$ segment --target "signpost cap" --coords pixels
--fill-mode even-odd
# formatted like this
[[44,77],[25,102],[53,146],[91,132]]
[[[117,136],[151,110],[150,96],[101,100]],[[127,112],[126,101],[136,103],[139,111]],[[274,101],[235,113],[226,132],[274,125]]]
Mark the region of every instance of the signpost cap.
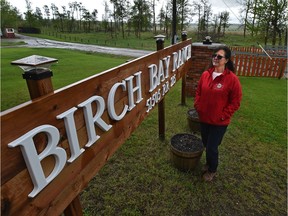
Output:
[[57,59],[43,56],[36,55],[33,55],[17,60],[11,62],[12,65],[16,65],[20,67],[24,72],[29,71],[32,69],[38,70],[37,69],[43,70],[44,69],[49,69],[53,63],[58,62],[58,60]]
[[203,44],[212,44],[212,41],[210,36],[206,36],[204,40],[203,39]]
[[182,31],[182,36],[187,36],[187,31]]
[[159,34],[159,35],[154,36],[154,37],[156,40],[157,42],[159,40],[164,41],[164,40],[166,36],[164,35]]

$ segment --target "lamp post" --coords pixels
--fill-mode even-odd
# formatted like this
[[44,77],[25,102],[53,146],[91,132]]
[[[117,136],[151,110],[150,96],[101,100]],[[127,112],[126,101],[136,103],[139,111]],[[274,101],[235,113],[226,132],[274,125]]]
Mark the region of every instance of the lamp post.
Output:
[[53,92],[53,87],[52,83],[51,78],[53,75],[52,71],[49,69],[52,64],[56,62],[58,62],[58,60],[53,58],[35,55],[33,55],[18,60],[12,61],[11,64],[19,66],[24,72],[22,76],[26,81],[30,96],[32,100],[39,97],[47,94]]

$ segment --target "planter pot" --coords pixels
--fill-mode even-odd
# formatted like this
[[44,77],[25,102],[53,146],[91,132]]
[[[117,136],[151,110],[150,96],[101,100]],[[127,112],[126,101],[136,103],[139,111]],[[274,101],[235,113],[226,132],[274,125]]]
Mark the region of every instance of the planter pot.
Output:
[[182,171],[187,171],[194,170],[197,165],[198,164],[204,150],[204,147],[201,139],[192,134],[184,133],[182,134],[178,134],[174,135],[171,139],[171,150],[170,154],[173,165],[177,168]]
[[199,119],[197,111],[195,109],[192,109],[188,110],[187,114],[187,118],[189,127],[192,132],[200,132],[200,130],[201,128]]

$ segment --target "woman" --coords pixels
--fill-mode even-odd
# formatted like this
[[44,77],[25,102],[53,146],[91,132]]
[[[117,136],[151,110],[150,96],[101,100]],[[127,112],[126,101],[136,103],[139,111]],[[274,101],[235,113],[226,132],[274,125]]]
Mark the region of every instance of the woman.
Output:
[[206,149],[206,163],[203,170],[203,180],[209,182],[215,177],[218,165],[218,147],[221,143],[223,137],[230,122],[230,120],[235,111],[239,109],[242,96],[241,86],[238,78],[234,73],[234,66],[231,60],[231,51],[227,46],[222,46],[217,48],[215,52],[212,56],[212,60],[208,70],[207,70],[202,74],[197,87],[194,106],[198,113],[201,124],[201,135],[203,143]]

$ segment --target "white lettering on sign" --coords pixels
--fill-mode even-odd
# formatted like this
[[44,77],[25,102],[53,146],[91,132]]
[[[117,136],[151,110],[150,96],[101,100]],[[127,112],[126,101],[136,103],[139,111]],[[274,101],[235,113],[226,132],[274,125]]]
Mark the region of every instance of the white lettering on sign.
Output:
[[159,61],[158,68],[156,64],[150,64],[152,65],[148,66],[149,70],[150,80],[150,88],[149,92],[153,92],[160,84],[161,82],[165,81],[165,79],[169,77],[169,72],[170,56],[168,56],[160,60]]
[[[49,125],[42,125],[30,131],[14,141],[8,144],[8,147],[13,147],[20,146],[25,161],[34,186],[33,191],[28,196],[32,198],[34,197],[58,175],[64,167],[66,162],[67,156],[66,151],[62,148],[57,146],[60,140],[60,133],[56,127]],[[88,138],[88,142],[84,147],[89,147],[95,143],[100,137],[96,132],[95,124],[103,131],[107,131],[113,126],[103,121],[102,116],[105,110],[105,102],[102,96],[93,96],[78,105],[78,108],[74,107],[56,116],[57,119],[61,120],[63,119],[66,131],[69,147],[70,147],[71,155],[67,162],[71,163],[79,157],[86,149],[80,147],[75,123],[74,114],[78,109],[82,107],[84,115]],[[124,117],[128,110],[132,110],[135,106],[143,100],[141,82],[141,76],[142,72],[140,71],[120,82],[113,85],[109,92],[107,105],[109,117],[114,120],[120,121]],[[127,90],[129,106],[125,105],[121,114],[117,115],[115,111],[115,95],[116,91],[120,86],[124,92]],[[46,157],[51,155],[54,156],[56,162],[53,171],[46,179],[40,162]],[[33,138],[39,133],[43,133],[47,135],[48,141],[46,148],[38,156]],[[97,108],[95,115],[93,117],[92,108],[92,104],[95,103]],[[134,94],[136,94],[136,102],[134,102]],[[134,78],[136,84],[134,88],[133,84]]]
[[177,52],[173,52],[173,67],[172,71],[174,72],[187,61],[191,58],[191,45],[188,45]]
[[170,60],[171,56],[166,56],[168,57],[163,58],[164,64],[165,74],[165,78],[168,78],[169,76],[169,70]]
[[108,111],[109,115],[113,120],[117,120],[118,121],[122,119],[125,115],[126,114],[128,109],[128,105],[125,105],[121,114],[119,115],[116,114],[115,107],[115,95],[117,88],[122,87],[123,91],[126,91],[126,83],[124,79],[121,83],[118,83],[114,84],[109,93],[108,98]]
[[[141,71],[136,73],[132,76],[131,76],[126,79],[125,79],[127,83],[128,87],[128,95],[129,107],[129,111],[130,111],[136,106],[134,102],[134,97],[133,93],[136,92],[137,94],[137,98],[136,102],[137,104],[141,102],[143,98],[142,97],[141,79],[141,75],[142,73]],[[133,88],[133,79],[134,77],[135,75],[136,79],[136,86],[137,87]]]
[[[103,98],[100,96],[93,96],[87,100],[77,106],[83,108],[86,126],[87,130],[88,138],[89,138],[88,143],[84,146],[89,147],[97,141],[100,137],[96,133],[94,124],[96,124],[104,131],[108,131],[112,126],[104,122],[101,117],[104,112],[105,107],[105,103]],[[93,116],[92,109],[92,105],[90,105],[94,102],[95,102],[97,106],[97,110],[95,116]]]
[[79,142],[77,134],[76,126],[75,125],[74,114],[77,109],[78,108],[74,107],[55,117],[58,119],[64,119],[64,122],[67,136],[68,142],[70,147],[71,155],[70,159],[68,159],[67,163],[71,163],[85,151],[83,148],[80,148]]
[[[146,104],[147,109],[146,113],[153,109],[156,104],[160,102],[161,98],[161,94],[163,96],[170,90],[169,86],[172,87],[176,82],[176,74],[174,74],[171,78],[170,76],[170,80],[166,80],[169,76],[170,75],[169,70],[170,60],[171,56],[168,56],[159,61],[158,68],[156,64],[152,64],[148,66],[149,70],[150,80],[150,88],[149,92],[151,92],[152,93],[151,97],[147,99]],[[178,69],[186,62],[191,58],[191,45],[188,45],[177,52],[173,52],[173,61],[172,63],[173,67],[172,72],[174,72]],[[163,82],[162,87],[162,93],[160,88],[155,92],[153,94],[152,92]],[[163,64],[164,61],[164,66]]]
[[[42,125],[30,131],[24,135],[12,142],[8,144],[9,147],[13,147],[20,146],[25,162],[31,178],[34,185],[34,190],[33,188],[32,192],[27,196],[33,198],[57,176],[65,166],[67,156],[65,151],[62,147],[57,147],[60,137],[58,129],[56,127],[49,125]],[[40,133],[44,133],[48,139],[46,148],[38,155],[34,142],[33,137]],[[55,165],[52,171],[47,178],[46,178],[41,165],[41,161],[48,156],[53,156],[55,159]]]
[[[39,126],[28,132],[17,139],[9,143],[8,147],[13,148],[19,146],[25,161],[28,171],[34,186],[32,192],[27,196],[33,198],[40,192],[55,178],[56,178],[65,166],[66,162],[72,163],[88,148],[95,144],[100,137],[98,134],[98,128],[105,132],[109,131],[113,126],[102,118],[107,104],[108,117],[113,120],[118,121],[124,118],[126,114],[134,108],[143,100],[142,91],[142,85],[141,81],[142,71],[139,71],[119,82],[111,86],[106,103],[103,97],[96,95],[92,96],[75,107],[73,107],[56,116],[56,119],[63,120],[67,136],[68,143],[70,151],[70,157],[67,161],[67,155],[65,149],[57,146],[60,140],[60,131],[55,127],[47,124]],[[169,55],[164,58],[159,60],[158,65],[152,64],[148,66],[150,81],[149,79],[151,97],[147,99],[146,104],[147,108],[146,112],[148,112],[156,106],[170,89],[176,82],[176,74],[170,77],[170,72],[169,68],[171,56]],[[81,148],[78,138],[74,114],[81,109],[83,112],[88,140],[84,148]],[[191,58],[191,44],[173,53],[173,72]],[[49,156],[53,156],[55,160],[55,164],[51,173],[46,178],[40,161]],[[40,133],[44,133],[47,138],[47,143],[45,148],[39,155],[36,149],[36,144],[33,138]],[[126,92],[128,101],[123,107],[119,106],[116,113],[115,103],[117,105],[116,92],[119,91]],[[96,105],[96,113],[93,115],[92,105]]]
[[146,112],[148,112],[154,108],[156,104],[160,101],[161,97],[161,89],[157,89],[159,90],[155,92],[146,102],[147,110]]
[[[135,73],[134,76],[131,76],[127,78],[120,83],[117,83],[113,85],[109,93],[108,98],[108,113],[111,119],[118,121],[119,121],[124,117],[128,110],[130,111],[136,106],[134,100],[134,94],[135,92],[137,97],[136,104],[140,103],[143,99],[142,94],[141,77],[142,71]],[[120,115],[117,115],[115,109],[115,98],[116,90],[121,86],[123,91],[127,91],[125,90],[128,89],[128,98],[129,106],[125,105]],[[133,89],[133,80],[135,76],[136,81],[136,85]],[[127,86],[126,84],[127,81]]]
[[152,92],[159,84],[159,82],[157,74],[157,65],[155,64],[151,64],[153,65],[148,66],[149,70],[150,80],[150,88],[149,92]]

